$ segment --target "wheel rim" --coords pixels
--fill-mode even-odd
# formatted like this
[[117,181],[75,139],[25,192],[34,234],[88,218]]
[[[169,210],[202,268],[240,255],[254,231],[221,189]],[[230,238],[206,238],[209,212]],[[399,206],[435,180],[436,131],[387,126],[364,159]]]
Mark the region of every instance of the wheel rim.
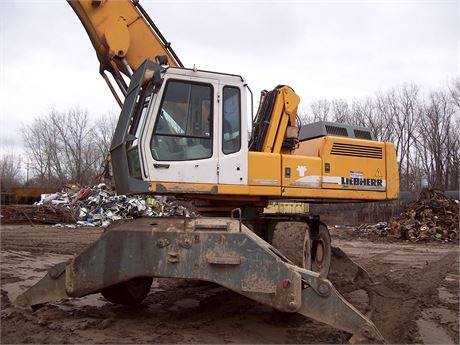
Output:
[[321,222],[317,238],[313,241],[312,246],[312,270],[316,272],[320,273],[320,275],[326,278],[329,272],[331,260],[331,255],[330,236],[327,227]]
[[321,267],[323,266],[324,262],[324,244],[322,240],[321,240],[319,241],[318,241],[316,249],[316,255],[315,260],[317,264]]
[[311,250],[310,248],[312,243],[310,239],[309,229],[306,229],[305,233],[305,237],[302,249],[303,251],[303,259],[304,259],[302,267],[303,268],[310,270],[312,269]]

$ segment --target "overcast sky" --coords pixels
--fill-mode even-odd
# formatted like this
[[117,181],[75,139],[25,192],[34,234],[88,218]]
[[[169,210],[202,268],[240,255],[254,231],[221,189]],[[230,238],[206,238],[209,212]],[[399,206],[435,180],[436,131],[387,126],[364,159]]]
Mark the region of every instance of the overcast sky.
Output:
[[[406,82],[419,84],[424,91],[446,87],[448,81],[460,75],[460,1],[203,1],[140,1],[186,66],[244,75],[258,100],[260,89],[270,89],[279,84],[290,85],[302,98],[301,106],[307,108],[310,101],[320,98],[363,98]],[[98,61],[85,31],[71,8],[64,0],[48,1],[0,1],[0,45],[1,69],[0,92],[1,129],[0,148],[17,151],[22,145],[20,127],[53,107],[62,110],[78,105],[88,110],[93,118],[108,112],[118,113],[119,109],[105,83],[98,73]]]

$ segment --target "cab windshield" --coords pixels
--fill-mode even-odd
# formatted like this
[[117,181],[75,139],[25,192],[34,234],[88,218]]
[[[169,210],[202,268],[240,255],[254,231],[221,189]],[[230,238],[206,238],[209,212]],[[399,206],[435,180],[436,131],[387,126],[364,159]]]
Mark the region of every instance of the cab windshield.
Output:
[[212,155],[212,124],[213,114],[212,100],[213,90],[212,85],[199,83],[170,80],[167,83],[158,115],[156,120],[154,132],[150,143],[153,158],[158,161],[174,161],[193,160],[210,158]]

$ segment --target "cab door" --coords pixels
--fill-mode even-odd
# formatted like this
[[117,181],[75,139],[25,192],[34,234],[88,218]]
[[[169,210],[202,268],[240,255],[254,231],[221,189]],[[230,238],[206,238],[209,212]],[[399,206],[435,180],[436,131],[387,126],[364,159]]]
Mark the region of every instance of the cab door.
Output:
[[247,120],[245,115],[246,109],[246,95],[244,87],[241,83],[239,84],[225,83],[221,81],[219,92],[219,98],[220,102],[219,107],[219,151],[218,174],[218,184],[247,185],[248,169],[248,155]]
[[218,106],[217,97],[218,83],[215,79],[182,77],[177,75],[173,75],[164,79],[162,89],[157,95],[155,103],[151,107],[142,140],[144,155],[143,159],[147,180],[154,182],[195,183],[217,184],[218,180],[217,173],[218,155],[216,135],[218,131]]

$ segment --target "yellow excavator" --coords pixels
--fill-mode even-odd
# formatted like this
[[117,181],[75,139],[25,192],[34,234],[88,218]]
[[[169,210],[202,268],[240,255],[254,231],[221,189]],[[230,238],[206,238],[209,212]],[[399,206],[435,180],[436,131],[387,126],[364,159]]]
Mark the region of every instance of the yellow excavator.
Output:
[[291,201],[306,203],[364,202],[393,200],[399,198],[399,181],[396,153],[392,143],[375,141],[371,132],[366,128],[328,122],[319,122],[301,126],[296,113],[301,98],[289,87],[282,85],[261,93],[259,108],[254,117],[252,92],[241,75],[185,68],[172,48],[137,0],[81,0],[69,2],[87,32],[100,63],[100,72],[122,109],[111,146],[111,163],[117,192],[124,194],[160,194],[193,201],[200,213],[200,217],[181,218],[173,217],[138,219],[113,223],[98,240],[69,262],[59,264],[50,269],[45,277],[17,298],[16,305],[25,308],[35,308],[47,302],[101,292],[112,303],[139,304],[149,293],[153,277],[185,278],[214,282],[256,301],[285,312],[296,312],[350,333],[356,342],[381,342],[385,340],[370,319],[361,313],[340,295],[328,278],[333,252],[328,228],[317,215],[307,213],[263,212],[270,200]]

